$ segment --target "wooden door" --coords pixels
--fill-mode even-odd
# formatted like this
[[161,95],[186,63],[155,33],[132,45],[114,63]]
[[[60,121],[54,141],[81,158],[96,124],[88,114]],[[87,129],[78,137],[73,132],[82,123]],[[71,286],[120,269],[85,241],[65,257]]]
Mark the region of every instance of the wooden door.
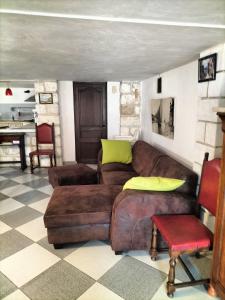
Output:
[[218,114],[222,121],[223,139],[223,143],[222,160],[220,181],[218,198],[217,201],[217,208],[215,230],[214,236],[213,255],[213,259],[211,280],[211,284],[209,290],[209,294],[214,295],[218,295],[221,299],[225,300],[225,112],[223,113],[218,113]]
[[101,147],[101,143],[100,142],[101,138],[107,138],[107,98],[106,93],[107,87],[106,83],[78,83],[74,82],[74,102],[75,124],[76,157],[77,162],[84,163],[97,163],[97,158],[98,152]]

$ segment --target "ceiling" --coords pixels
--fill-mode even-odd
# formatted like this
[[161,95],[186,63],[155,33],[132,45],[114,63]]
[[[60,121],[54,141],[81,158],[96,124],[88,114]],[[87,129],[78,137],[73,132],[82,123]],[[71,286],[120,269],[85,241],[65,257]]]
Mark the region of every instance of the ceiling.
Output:
[[30,89],[34,88],[34,82],[32,81],[24,81],[15,80],[11,81],[0,81],[0,88],[8,88],[6,87],[15,88],[23,88]]
[[1,0],[0,17],[1,26],[0,45],[0,80],[24,80],[49,79],[83,81],[101,81],[142,80],[197,59],[200,52],[214,45],[225,42],[225,0],[138,0],[88,0],[84,1],[70,0],[65,1],[57,0],[47,0],[43,1],[33,0]]

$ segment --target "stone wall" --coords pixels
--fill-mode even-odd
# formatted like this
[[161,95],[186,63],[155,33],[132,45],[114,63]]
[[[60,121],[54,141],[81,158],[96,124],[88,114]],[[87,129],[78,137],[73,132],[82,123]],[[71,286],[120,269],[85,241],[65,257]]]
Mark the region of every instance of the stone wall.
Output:
[[[193,166],[194,171],[201,175],[202,164],[205,152],[209,152],[209,158],[210,160],[216,157],[221,157],[222,147],[222,135],[221,124],[220,120],[217,116],[213,109],[217,107],[225,107],[225,44],[222,44],[205,51],[200,54],[200,58],[206,56],[210,54],[217,53],[217,67],[216,80],[205,82],[199,83],[198,90],[198,96],[199,94],[198,103],[197,120],[196,137],[195,150],[196,148],[195,159]],[[202,210],[202,217],[203,221],[213,232],[214,228],[215,218],[206,210]]]
[[[9,161],[19,161],[20,159],[20,152],[19,148],[16,144],[14,145],[8,145],[10,146],[5,145],[0,147],[0,160],[4,162]],[[25,152],[27,165],[30,165],[29,154],[29,153],[33,148],[31,147],[36,145],[35,134],[34,130],[30,129],[32,130],[25,130]],[[30,125],[30,123],[29,122],[15,121],[2,121],[4,122],[0,122],[2,126],[3,125],[19,129],[18,131],[20,131],[22,126],[25,125]],[[17,164],[13,163],[9,163],[7,164],[3,164],[0,166],[20,166],[20,163]]]
[[215,112],[213,110],[214,107],[225,107],[225,44],[222,44],[205,51],[200,54],[200,58],[206,56],[210,54],[217,53],[217,67],[216,80],[205,82],[199,83],[198,90],[198,96],[199,94],[198,103],[197,121],[196,136],[196,151],[194,164],[193,168],[199,175],[201,171],[202,162],[204,157],[204,152],[209,152],[209,159],[213,159],[215,157],[220,157],[222,149],[222,138],[221,123]]
[[133,138],[137,138],[139,134],[140,130],[140,104],[141,86],[140,82],[130,82],[124,81],[120,83],[120,135],[123,136],[129,136]]
[[[57,166],[62,164],[62,152],[61,139],[60,122],[59,103],[58,90],[58,86],[56,81],[37,81],[39,82],[35,82],[35,88],[36,108],[37,116],[36,120],[37,124],[40,124],[45,122],[50,124],[54,122],[55,130],[56,153]],[[40,104],[39,101],[39,93],[52,93],[53,95],[53,104]],[[41,159],[41,165],[44,166],[48,166],[49,164],[49,160],[46,156]],[[33,141],[31,141],[31,148],[35,149],[35,146],[33,145]]]
[[[6,146],[8,145],[2,146],[0,148],[0,153],[1,161],[5,162],[8,161],[19,161],[20,159],[20,152],[19,147],[15,144],[15,145],[11,146],[13,145]],[[26,161],[27,165],[30,165],[29,154],[32,148],[31,145],[35,145],[35,133],[27,132],[26,132],[25,137],[25,147]],[[20,163],[17,164],[13,163],[7,163],[9,164],[4,164],[0,165],[3,167],[6,166],[10,166],[14,167],[16,166],[20,166]]]

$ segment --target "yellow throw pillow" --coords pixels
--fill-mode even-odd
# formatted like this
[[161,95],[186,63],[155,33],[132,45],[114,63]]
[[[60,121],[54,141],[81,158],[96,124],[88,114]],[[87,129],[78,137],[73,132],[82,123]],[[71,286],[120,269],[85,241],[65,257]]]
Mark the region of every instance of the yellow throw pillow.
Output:
[[142,190],[159,191],[172,191],[183,185],[185,182],[185,180],[175,179],[171,178],[155,177],[134,177],[127,181],[123,187],[123,190],[128,189]]
[[131,145],[129,141],[113,140],[111,140],[101,139],[103,155],[102,153],[102,164],[117,162],[127,164],[131,163],[132,159],[132,154]]

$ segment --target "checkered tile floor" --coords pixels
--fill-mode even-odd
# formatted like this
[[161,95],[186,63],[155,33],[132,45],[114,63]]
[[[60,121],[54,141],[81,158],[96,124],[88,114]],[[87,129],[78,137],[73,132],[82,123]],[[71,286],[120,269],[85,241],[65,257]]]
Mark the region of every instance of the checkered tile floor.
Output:
[[[53,246],[48,244],[45,228],[43,222],[43,215],[52,192],[52,187],[48,184],[47,169],[35,169],[35,175],[29,174],[29,170],[23,172],[18,168],[0,168],[0,299],[11,300],[23,300],[27,299],[40,300],[68,300],[72,299],[87,300],[142,300],[146,299],[158,300],[167,299],[165,291],[166,275],[168,268],[168,256],[164,253],[157,262],[152,262],[146,251],[130,251],[120,256],[116,256],[107,242],[95,241],[69,245],[62,249],[54,250]],[[195,288],[187,288],[178,290],[174,296],[178,299],[190,299],[203,300],[211,299],[202,286]],[[200,271],[205,277],[209,271],[210,259],[206,258],[198,260],[196,265],[196,259],[192,258],[189,262],[197,275]],[[187,277],[178,265],[177,280],[186,280]]]

